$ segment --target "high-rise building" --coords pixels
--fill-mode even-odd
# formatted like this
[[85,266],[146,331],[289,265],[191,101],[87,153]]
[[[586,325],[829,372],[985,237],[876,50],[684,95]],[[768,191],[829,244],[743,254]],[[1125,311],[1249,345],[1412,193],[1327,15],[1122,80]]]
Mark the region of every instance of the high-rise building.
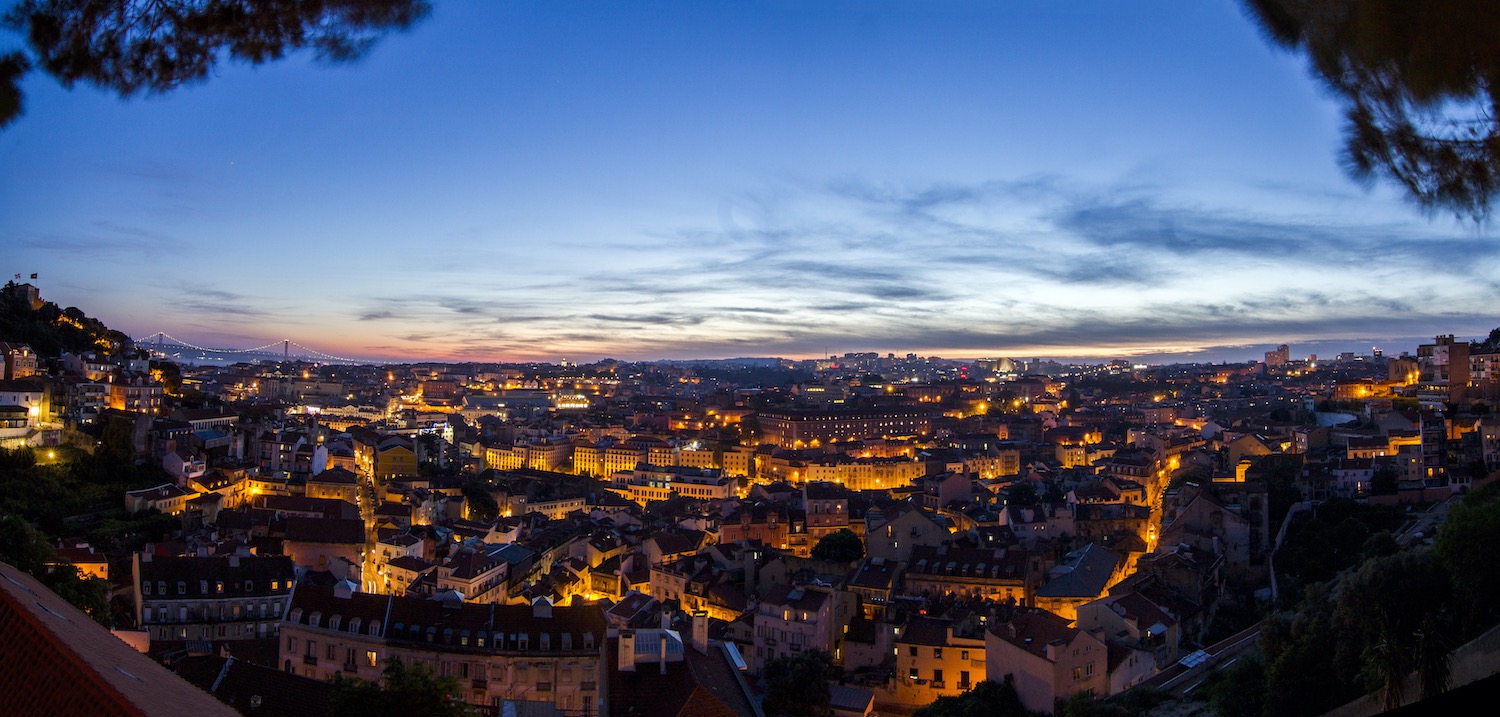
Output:
[[1269,351],[1264,354],[1266,364],[1271,367],[1286,366],[1290,361],[1290,351],[1289,346],[1285,344],[1281,344],[1273,351]]
[[1470,347],[1467,341],[1457,341],[1452,334],[1436,336],[1433,344],[1423,344],[1418,347],[1417,361],[1419,368],[1419,396],[1425,404],[1435,407],[1445,401],[1460,401],[1466,393],[1470,377]]

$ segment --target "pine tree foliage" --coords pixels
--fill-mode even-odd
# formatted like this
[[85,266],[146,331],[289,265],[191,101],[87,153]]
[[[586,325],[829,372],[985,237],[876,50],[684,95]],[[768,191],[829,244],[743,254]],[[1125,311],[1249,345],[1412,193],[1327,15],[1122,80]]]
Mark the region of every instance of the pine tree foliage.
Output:
[[431,5],[425,0],[22,0],[5,14],[5,24],[26,36],[27,51],[0,55],[0,127],[15,119],[23,109],[18,80],[34,66],[69,87],[79,81],[129,96],[141,93],[160,93],[203,78],[224,58],[260,65],[306,48],[320,59],[335,62],[351,61],[364,55],[385,32],[410,28],[428,14]]

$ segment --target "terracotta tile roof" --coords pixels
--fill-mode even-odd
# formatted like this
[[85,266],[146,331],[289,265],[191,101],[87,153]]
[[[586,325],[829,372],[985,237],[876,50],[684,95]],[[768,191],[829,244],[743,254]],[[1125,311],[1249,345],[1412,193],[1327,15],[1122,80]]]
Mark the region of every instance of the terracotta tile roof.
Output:
[[332,544],[354,544],[363,545],[365,541],[364,521],[356,519],[309,518],[292,516],[287,519],[284,540],[290,542],[302,542]]
[[1035,609],[1019,613],[1009,622],[998,626],[992,632],[1002,639],[1035,655],[1046,658],[1048,644],[1067,645],[1077,636],[1078,630],[1069,627],[1066,619],[1044,610]]
[[358,481],[358,477],[353,473],[344,468],[334,467],[323,471],[306,479],[311,483],[339,484],[340,485],[357,485]]
[[618,649],[609,649],[609,657],[611,715],[627,717],[754,717],[757,713],[746,696],[739,677],[716,644],[711,644],[707,655],[685,645],[683,662],[667,662],[665,675],[658,663],[638,663],[635,672],[625,672],[618,669]]
[[7,667],[0,671],[0,692],[6,696],[3,711],[14,714],[42,715],[155,716],[196,715],[233,717],[236,712],[127,645],[26,574],[0,562],[0,632],[6,636],[0,643],[0,659]]
[[170,667],[181,677],[214,696],[226,705],[258,717],[303,717],[326,714],[333,684],[229,657],[207,656],[192,656],[174,661]]
[[[430,599],[353,593],[339,598],[336,587],[298,584],[286,621],[308,625],[316,612],[325,629],[333,615],[340,615],[342,628],[347,630],[353,617],[361,618],[361,631],[367,634],[373,621],[380,621],[380,633],[385,639],[414,643],[431,643],[434,650],[451,651],[478,650],[476,639],[463,647],[462,638],[470,636],[494,636],[483,651],[518,650],[521,636],[526,636],[527,651],[541,651],[541,637],[548,634],[553,653],[562,650],[562,634],[571,634],[572,651],[594,652],[605,639],[605,624],[602,609],[595,605],[571,606],[552,606],[551,617],[535,617],[532,606],[444,602]],[[592,633],[595,649],[585,650],[584,633]]]

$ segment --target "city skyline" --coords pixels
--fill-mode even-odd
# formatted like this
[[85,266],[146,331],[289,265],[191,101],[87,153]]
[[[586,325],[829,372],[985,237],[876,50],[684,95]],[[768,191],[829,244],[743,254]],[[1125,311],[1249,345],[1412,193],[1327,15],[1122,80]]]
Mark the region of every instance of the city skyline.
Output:
[[27,79],[28,113],[0,135],[0,232],[11,272],[40,272],[44,298],[79,307],[137,338],[161,329],[206,346],[249,346],[286,336],[332,353],[376,359],[500,361],[812,356],[858,350],[946,356],[1247,358],[1282,342],[1300,355],[1382,347],[1395,354],[1435,335],[1484,336],[1500,313],[1500,256],[1487,227],[1422,215],[1383,186],[1362,191],[1338,168],[1339,111],[1308,76],[1300,58],[1270,48],[1236,4],[1163,2],[1136,6],[955,3],[946,6],[765,3],[707,7],[667,2],[575,12],[555,7],[441,5],[413,31],[384,38],[360,64],[320,67],[301,56],[257,68],[228,64],[206,82],[160,97],[123,101],[85,86],[66,91],[40,74]]

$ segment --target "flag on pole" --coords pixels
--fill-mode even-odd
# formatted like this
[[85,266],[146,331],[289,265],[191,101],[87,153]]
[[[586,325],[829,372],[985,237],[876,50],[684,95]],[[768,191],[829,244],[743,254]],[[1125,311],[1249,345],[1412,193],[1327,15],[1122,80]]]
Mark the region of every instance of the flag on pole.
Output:
[[16,280],[20,280],[22,278],[22,274],[20,273],[16,273],[14,277]]
[[35,280],[39,277],[37,273],[33,273],[30,275],[30,279]]

